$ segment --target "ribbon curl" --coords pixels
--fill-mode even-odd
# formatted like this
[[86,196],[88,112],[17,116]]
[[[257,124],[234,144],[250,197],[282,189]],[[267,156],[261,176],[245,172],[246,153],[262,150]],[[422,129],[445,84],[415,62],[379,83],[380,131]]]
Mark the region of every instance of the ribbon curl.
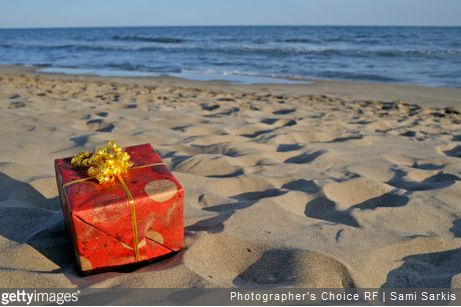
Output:
[[122,148],[112,141],[105,147],[100,147],[90,158],[88,152],[81,152],[71,159],[71,165],[77,166],[90,167],[88,170],[88,176],[96,178],[100,184],[110,183],[114,181],[117,176],[123,173],[126,173],[129,168],[134,164],[129,161],[130,157],[127,152],[122,152]]

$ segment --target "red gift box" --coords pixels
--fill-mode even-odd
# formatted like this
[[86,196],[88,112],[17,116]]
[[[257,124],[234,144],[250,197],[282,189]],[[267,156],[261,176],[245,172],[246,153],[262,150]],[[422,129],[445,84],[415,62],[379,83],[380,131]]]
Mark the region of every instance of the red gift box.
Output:
[[111,183],[99,184],[97,180],[88,176],[88,168],[71,165],[72,158],[55,159],[56,178],[65,221],[76,256],[79,269],[84,274],[103,271],[124,265],[135,264],[148,260],[157,259],[180,250],[184,245],[183,212],[184,191],[180,184],[168,169],[150,144],[128,147],[124,151],[129,154],[132,165],[125,174],[121,174]]

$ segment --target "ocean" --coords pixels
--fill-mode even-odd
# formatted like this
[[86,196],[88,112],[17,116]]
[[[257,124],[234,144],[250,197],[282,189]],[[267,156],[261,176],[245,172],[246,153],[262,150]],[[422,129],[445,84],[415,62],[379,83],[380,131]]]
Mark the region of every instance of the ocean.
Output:
[[145,27],[26,29],[0,29],[0,63],[49,67],[48,71],[73,72],[95,72],[100,74],[129,76],[165,74],[189,78],[211,75],[232,78],[243,76],[258,78],[276,77],[297,80],[306,78],[382,82],[461,88],[461,27],[433,27],[291,26],[212,26],[206,27]]

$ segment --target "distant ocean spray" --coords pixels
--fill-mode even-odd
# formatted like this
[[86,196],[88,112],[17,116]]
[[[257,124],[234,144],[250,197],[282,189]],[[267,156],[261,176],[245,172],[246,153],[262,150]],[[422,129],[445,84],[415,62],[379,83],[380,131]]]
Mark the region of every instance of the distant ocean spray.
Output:
[[250,26],[224,27],[146,27],[100,28],[30,29],[0,29],[0,63],[68,68],[78,68],[120,71],[186,74],[208,74],[330,79],[398,83],[461,88],[461,27],[391,27],[287,26]]

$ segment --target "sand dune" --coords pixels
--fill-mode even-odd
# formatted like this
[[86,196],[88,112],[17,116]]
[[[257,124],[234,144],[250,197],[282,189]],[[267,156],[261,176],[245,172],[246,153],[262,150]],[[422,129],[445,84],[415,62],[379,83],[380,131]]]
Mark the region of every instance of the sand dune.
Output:
[[[219,82],[200,83],[169,78],[104,78],[77,76],[34,75],[31,69],[2,66],[0,81],[0,287],[283,287],[461,287],[461,126],[461,110],[454,102],[461,97],[459,89],[423,88],[437,98],[430,103],[427,97],[419,99],[421,87],[400,86],[386,96],[379,84],[355,84],[357,91],[352,97],[346,90],[345,83],[318,83],[314,85],[230,85]],[[174,257],[142,267],[133,273],[111,272],[84,277],[78,275],[63,220],[54,176],[53,161],[57,158],[72,156],[81,151],[91,151],[111,140],[122,146],[150,143],[154,146],[185,189],[185,225],[186,247]]]

